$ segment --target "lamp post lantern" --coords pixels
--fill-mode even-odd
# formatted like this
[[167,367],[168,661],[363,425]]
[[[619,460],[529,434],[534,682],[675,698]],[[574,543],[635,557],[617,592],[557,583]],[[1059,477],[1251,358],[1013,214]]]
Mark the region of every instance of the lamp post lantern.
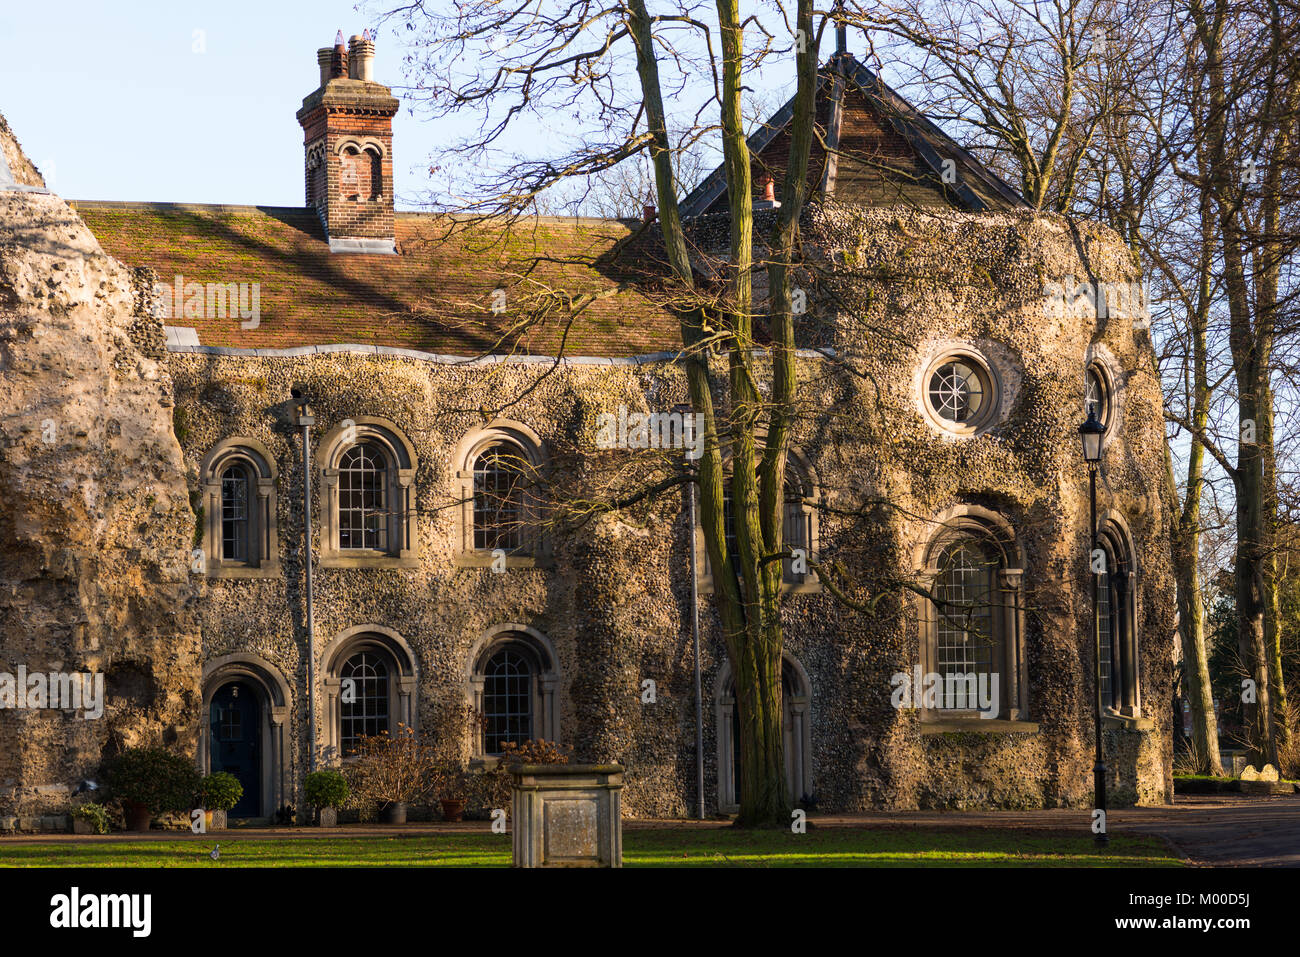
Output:
[[1109,842],[1106,826],[1106,768],[1103,755],[1102,726],[1102,677],[1100,648],[1100,575],[1094,567],[1098,549],[1097,503],[1096,479],[1102,452],[1102,439],[1106,429],[1097,417],[1095,408],[1089,407],[1087,420],[1078,428],[1083,448],[1083,455],[1089,471],[1090,493],[1090,529],[1091,541],[1088,564],[1092,574],[1092,604],[1095,695],[1094,700],[1095,755],[1094,774],[1094,807],[1101,812],[1100,829],[1096,831],[1095,841],[1098,846],[1107,846]]

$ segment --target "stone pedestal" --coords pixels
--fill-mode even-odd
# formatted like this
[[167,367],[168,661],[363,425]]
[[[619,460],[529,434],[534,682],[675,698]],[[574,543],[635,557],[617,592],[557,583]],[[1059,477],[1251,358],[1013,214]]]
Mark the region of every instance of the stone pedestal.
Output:
[[522,765],[512,768],[513,788],[513,861],[515,867],[622,867],[621,829],[621,792],[623,785],[623,768],[618,765]]

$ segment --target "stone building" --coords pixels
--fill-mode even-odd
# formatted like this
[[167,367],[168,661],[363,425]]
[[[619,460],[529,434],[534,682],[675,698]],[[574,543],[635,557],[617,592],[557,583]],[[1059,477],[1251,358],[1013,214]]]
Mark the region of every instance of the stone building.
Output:
[[[393,94],[371,78],[371,45],[356,37],[349,48],[319,51],[320,86],[303,101],[305,208],[91,202],[3,190],[5,384],[50,380],[57,361],[70,371],[51,388],[88,392],[104,366],[51,358],[77,331],[10,265],[28,255],[15,225],[39,201],[77,237],[78,290],[93,301],[82,270],[92,260],[113,278],[85,330],[112,326],[135,371],[112,382],[149,402],[122,415],[85,407],[84,474],[113,470],[113,491],[97,507],[125,513],[110,553],[138,568],[61,562],[59,537],[89,535],[76,483],[30,485],[19,454],[39,459],[37,405],[7,404],[2,486],[20,509],[66,516],[35,531],[21,510],[6,513],[1,597],[9,665],[92,667],[109,675],[109,704],[100,727],[0,713],[0,813],[35,813],[119,747],[155,739],[192,751],[203,769],[232,769],[247,786],[238,814],[261,818],[300,799],[308,765],[337,763],[361,735],[405,725],[459,741],[465,758],[491,758],[507,740],[556,739],[582,757],[627,765],[626,811],[639,816],[691,815],[697,807],[691,569],[702,644],[705,803],[711,812],[736,806],[734,697],[701,547],[682,491],[574,526],[534,520],[544,505],[520,475],[545,476],[548,489],[645,452],[596,450],[598,416],[668,411],[686,399],[677,320],[654,291],[654,246],[628,221],[537,219],[503,237],[486,225],[452,229],[448,216],[393,211]],[[785,605],[786,755],[791,796],[821,809],[1086,806],[1091,797],[1093,669],[1088,484],[1076,430],[1090,404],[1107,428],[1098,509],[1108,567],[1101,586],[1106,741],[1113,803],[1170,801],[1173,592],[1168,556],[1160,386],[1140,310],[1119,295],[1139,278],[1120,239],[1102,226],[1041,215],[844,51],[822,73],[810,204],[802,220],[808,312],[800,324],[800,417],[788,475],[787,540],[852,572],[865,592],[888,591],[870,613],[848,607],[787,561]],[[36,627],[111,569],[115,589],[138,592],[95,644],[79,625]],[[715,271],[728,231],[720,170],[684,200],[702,278]],[[899,680],[934,673],[987,679],[984,709],[946,697],[898,701]],[[752,137],[757,182],[784,169],[789,107]],[[311,660],[304,541],[303,477],[311,478]],[[53,283],[69,275],[53,238],[39,255]],[[554,306],[550,322],[519,323],[519,300]],[[41,308],[52,336],[39,350],[29,314]],[[763,235],[775,201],[758,195],[755,236]],[[38,735],[46,758],[17,758]],[[487,716],[482,726],[462,721],[465,704]],[[303,414],[311,435],[304,477]]]

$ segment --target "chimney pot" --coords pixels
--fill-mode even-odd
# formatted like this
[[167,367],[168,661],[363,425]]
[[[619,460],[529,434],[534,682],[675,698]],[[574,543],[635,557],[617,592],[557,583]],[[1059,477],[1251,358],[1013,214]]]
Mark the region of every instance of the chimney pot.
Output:
[[374,42],[365,35],[355,35],[350,38],[348,62],[349,66],[349,76],[353,79],[368,81],[373,81],[373,68]]
[[330,77],[334,78],[347,77],[349,72],[348,57],[341,30],[336,33],[335,44],[332,53]]
[[317,57],[320,74],[320,85],[324,87],[331,77],[331,69],[334,52],[333,48],[327,47],[318,49]]

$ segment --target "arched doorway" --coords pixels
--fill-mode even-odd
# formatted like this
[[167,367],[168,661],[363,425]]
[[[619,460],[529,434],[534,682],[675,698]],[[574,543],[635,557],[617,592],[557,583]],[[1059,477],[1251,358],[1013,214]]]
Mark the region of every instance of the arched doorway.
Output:
[[203,708],[199,729],[198,765],[202,774],[225,771],[234,775],[244,787],[240,803],[227,815],[232,818],[270,817],[291,797],[290,756],[287,738],[287,724],[292,703],[288,684],[276,666],[252,653],[236,653],[213,659],[204,665]]
[[209,711],[209,769],[211,773],[224,771],[233,775],[243,787],[242,799],[227,813],[230,818],[258,817],[266,813],[262,806],[261,702],[259,692],[243,681],[230,681],[220,686],[213,695]]
[[[782,670],[783,710],[783,750],[785,762],[787,797],[793,803],[800,803],[813,795],[811,759],[811,731],[810,716],[811,688],[806,672],[795,659],[785,656]],[[718,806],[724,812],[738,810],[741,790],[740,734],[738,710],[735,704],[735,690],[729,662],[726,662],[719,675],[716,705],[718,748]]]

